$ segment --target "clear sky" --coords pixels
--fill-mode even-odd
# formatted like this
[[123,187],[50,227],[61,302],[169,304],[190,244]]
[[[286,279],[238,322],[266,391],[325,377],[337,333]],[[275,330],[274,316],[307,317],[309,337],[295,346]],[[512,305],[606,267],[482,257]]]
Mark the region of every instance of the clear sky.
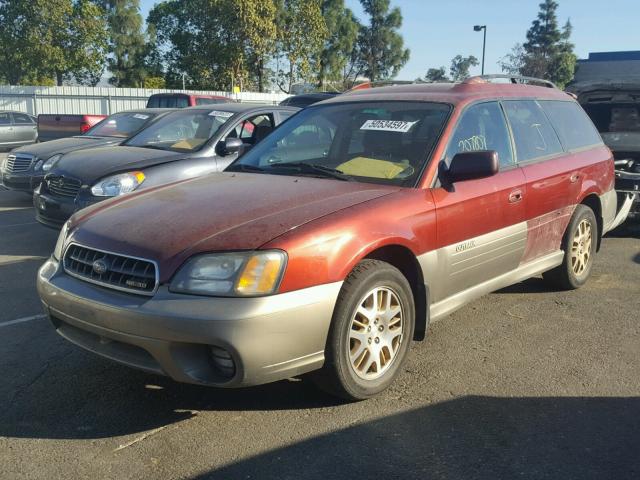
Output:
[[[403,16],[403,24],[401,30],[406,45],[411,51],[410,60],[397,77],[398,79],[411,80],[423,75],[429,67],[445,66],[447,70],[454,55],[475,55],[480,61],[482,53],[482,32],[473,32],[473,24],[487,24],[487,47],[484,73],[501,73],[497,63],[511,48],[515,43],[524,41],[526,32],[537,13],[540,0],[392,0],[392,6],[400,6]],[[574,27],[572,39],[579,58],[586,58],[589,52],[628,50],[640,50],[640,0],[559,0],[558,18],[561,26],[569,17]],[[358,0],[346,0],[346,4],[362,19],[362,12]],[[150,8],[155,4],[156,0],[140,0],[145,19]],[[480,74],[480,66],[471,72]]]

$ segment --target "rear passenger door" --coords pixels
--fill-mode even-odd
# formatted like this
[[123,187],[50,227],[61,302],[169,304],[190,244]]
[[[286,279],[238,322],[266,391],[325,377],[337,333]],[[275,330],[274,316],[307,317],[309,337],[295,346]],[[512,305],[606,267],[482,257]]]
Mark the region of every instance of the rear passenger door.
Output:
[[35,121],[28,115],[21,113],[13,113],[15,142],[25,142],[35,141],[37,134],[36,132],[37,128]]
[[9,112],[0,112],[0,144],[7,143],[5,144],[14,143],[14,128],[11,115]]
[[526,197],[524,202],[527,222],[527,244],[523,261],[530,261],[559,250],[564,232],[572,214],[579,192],[579,170],[573,166],[571,161],[565,153],[558,137],[540,103],[534,100],[510,100],[502,102],[514,137],[517,164],[522,168],[526,181]]
[[434,188],[433,194],[436,205],[439,276],[431,291],[432,301],[437,301],[514,269],[520,264],[526,240],[526,229],[523,199],[525,195],[524,176],[520,168],[515,165],[510,135],[501,105],[494,101],[471,105],[461,116],[447,149],[445,163],[449,164],[456,153],[478,150],[493,150],[499,152],[500,172],[493,177],[458,182],[448,188]]

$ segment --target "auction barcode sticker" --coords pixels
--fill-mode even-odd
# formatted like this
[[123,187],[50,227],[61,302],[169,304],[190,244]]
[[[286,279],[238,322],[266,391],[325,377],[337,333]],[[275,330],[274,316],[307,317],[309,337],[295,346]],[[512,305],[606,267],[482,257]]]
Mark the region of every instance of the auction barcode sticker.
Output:
[[392,120],[367,120],[360,128],[360,130],[390,131],[405,133],[409,131],[414,124],[418,123],[418,121],[411,122]]
[[215,111],[211,111],[208,115],[211,116],[215,116],[224,118],[228,118],[234,115],[232,114],[234,113],[222,111],[213,110]]

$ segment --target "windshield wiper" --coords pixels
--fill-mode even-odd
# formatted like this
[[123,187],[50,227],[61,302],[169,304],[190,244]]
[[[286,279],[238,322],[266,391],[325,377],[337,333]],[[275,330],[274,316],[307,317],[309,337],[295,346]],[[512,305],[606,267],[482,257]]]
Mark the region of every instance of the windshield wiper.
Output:
[[146,144],[148,145],[125,145],[127,146],[131,146],[145,148],[158,150],[167,151],[168,149],[166,148],[154,145]]
[[319,164],[314,164],[303,162],[291,162],[287,163],[275,163],[270,165],[270,168],[290,168],[296,170],[301,173],[313,174],[319,176],[338,179],[338,180],[349,181],[353,181],[353,178],[347,175],[340,170],[329,167]]
[[266,170],[262,168],[254,165],[238,163],[238,164],[231,165],[225,169],[225,171],[230,172],[238,171],[247,172],[263,172]]

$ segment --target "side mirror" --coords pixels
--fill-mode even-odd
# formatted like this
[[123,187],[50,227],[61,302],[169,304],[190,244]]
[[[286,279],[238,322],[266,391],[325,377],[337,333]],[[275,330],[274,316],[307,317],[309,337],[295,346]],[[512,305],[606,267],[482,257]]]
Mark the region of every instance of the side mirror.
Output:
[[227,138],[224,143],[220,147],[220,154],[224,156],[231,155],[235,153],[240,153],[242,150],[244,145],[242,140],[238,138]]
[[462,152],[455,155],[452,160],[447,173],[447,180],[451,183],[468,180],[485,178],[497,174],[499,170],[499,164],[498,153],[495,151],[474,151],[470,152]]

